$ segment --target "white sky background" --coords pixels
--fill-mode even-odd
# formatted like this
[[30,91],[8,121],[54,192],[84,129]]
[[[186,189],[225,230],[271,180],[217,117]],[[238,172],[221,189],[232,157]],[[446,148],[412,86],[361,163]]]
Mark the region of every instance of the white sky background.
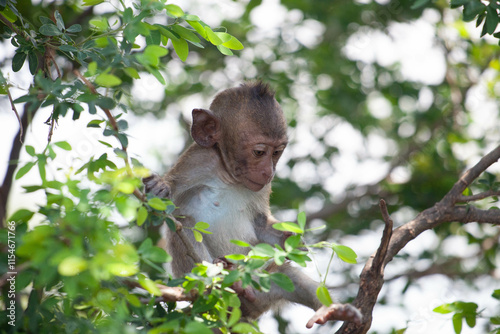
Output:
[[[338,124],[338,120],[322,120],[322,124],[318,124],[314,111],[315,102],[311,93],[311,79],[304,75],[297,83],[294,97],[301,108],[298,117],[299,123],[293,135],[301,139],[296,146],[297,152],[287,152],[290,156],[307,153],[315,146],[313,133],[327,132],[334,123],[336,131],[328,134],[327,141],[339,148],[340,153],[335,162],[336,170],[318,168],[319,175],[326,180],[326,188],[337,196],[349,184],[363,184],[375,182],[385,175],[388,166],[380,160],[391,148],[391,144],[380,134],[373,134],[366,143],[359,133],[347,123]],[[362,30],[352,36],[343,50],[347,57],[367,63],[365,80],[370,80],[369,65],[375,63],[384,66],[400,64],[402,79],[436,85],[442,81],[445,71],[444,53],[433,43],[434,33],[433,25],[439,18],[435,12],[429,10],[416,22],[391,24],[387,34],[373,30]],[[480,304],[480,308],[492,309],[496,303],[490,294],[494,287],[500,288],[498,281],[484,281],[484,292],[473,291],[460,283],[454,283],[443,277],[434,275],[421,280],[420,284],[412,286],[402,298],[400,293],[405,282],[401,280],[384,286],[389,296],[389,305],[375,307],[372,331],[386,333],[393,327],[409,327],[407,334],[426,333],[453,333],[450,317],[433,313],[432,309],[437,305],[458,300],[473,301]],[[177,115],[181,112],[187,116],[194,107],[207,107],[209,103],[198,95],[169,106],[165,118],[160,120],[147,116],[138,118],[130,114],[126,116],[130,126],[129,152],[139,158],[148,167],[159,173],[162,164],[158,161],[157,152],[167,152],[162,158],[163,164],[170,165],[183,148],[182,131],[177,125]],[[257,40],[277,37],[277,27],[284,24],[303,25],[290,36],[289,48],[293,50],[300,43],[310,47],[321,37],[323,25],[313,20],[304,21],[299,11],[288,12],[277,0],[264,0],[262,5],[254,10],[251,17],[256,27],[251,38]],[[74,149],[69,155],[60,151],[56,166],[63,171],[47,170],[60,177],[72,167],[77,167],[92,155],[97,157],[105,151],[95,139],[103,139],[100,129],[86,129],[87,120],[95,119],[82,112],[82,119],[76,123],[69,118],[61,119],[54,133],[53,141],[68,140]],[[474,122],[468,130],[473,138],[488,133],[493,144],[500,141],[497,103],[488,98],[483,80],[474,90],[467,102]],[[227,19],[238,19],[244,7],[232,1],[203,1],[189,0],[180,5],[201,17],[204,21],[213,26],[219,25],[223,15]],[[12,141],[18,129],[17,119],[4,99],[0,105],[0,176],[4,176]],[[359,255],[362,263],[377,248],[381,230],[363,236],[349,237],[338,242],[351,246]],[[49,117],[49,110],[40,110],[27,134],[26,144],[34,146],[39,153],[46,145],[48,127],[42,123]],[[306,330],[305,324],[314,311],[300,306],[287,307],[284,317],[290,320],[297,333],[325,332],[326,328]],[[160,99],[163,93],[161,85],[150,76],[141,73],[140,85],[136,86],[134,96],[142,100]],[[21,207],[32,208],[43,201],[41,194],[23,194],[20,182],[15,182],[11,193],[10,212]],[[23,94],[29,86],[30,77],[26,64],[19,74],[13,74],[8,66],[2,69],[5,76],[20,86],[11,90],[14,98]],[[375,117],[384,118],[391,115],[390,107],[381,96],[369,95],[368,102]],[[425,233],[408,245],[405,251],[410,253],[432,248],[436,243],[433,233]],[[457,145],[454,149],[471,165],[483,154],[472,144]],[[298,184],[309,184],[302,171],[312,167],[306,164],[292,171],[282,165],[278,173],[291,176]],[[261,329],[266,333],[277,333],[276,323],[267,314],[261,321]],[[450,250],[472,251],[459,237],[450,243]],[[406,214],[399,213],[393,217],[397,225],[413,217],[413,211]],[[425,105],[431,98],[424,91],[418,101],[408,101],[414,105]],[[462,333],[482,333],[480,321],[474,330],[464,325]],[[169,71],[177,72],[182,79],[182,67],[171,61]],[[10,47],[0,47],[0,61],[14,50]],[[23,185],[37,183],[34,171],[30,177],[23,178]],[[232,74],[239,65],[235,59],[227,59]],[[388,265],[386,277],[397,273],[400,268]],[[256,56],[252,50],[243,50],[241,56],[250,59]],[[401,136],[412,135],[412,128],[401,128]],[[406,171],[400,170],[393,176],[404,181]],[[264,43],[256,53],[263,55],[269,52]],[[209,81],[216,87],[220,82],[215,74]],[[233,74],[234,86],[242,78],[237,74]],[[323,85],[330,86],[329,77],[324,76]],[[21,161],[27,161],[28,156],[23,149]],[[347,266],[339,261],[334,261],[334,266]],[[335,277],[329,276],[329,283],[336,284]],[[282,62],[275,62],[275,66],[287,66]],[[314,277],[315,271],[308,267],[308,272]],[[367,158],[359,162],[359,156]],[[247,67],[246,74],[253,70]],[[107,137],[110,142],[116,139]]]

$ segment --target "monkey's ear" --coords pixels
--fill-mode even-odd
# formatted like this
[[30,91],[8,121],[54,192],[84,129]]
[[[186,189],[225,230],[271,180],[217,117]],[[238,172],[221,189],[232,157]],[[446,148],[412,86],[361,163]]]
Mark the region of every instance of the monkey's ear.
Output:
[[219,140],[220,134],[220,122],[216,116],[210,111],[205,109],[193,109],[192,114],[193,119],[193,123],[191,129],[191,134],[196,143],[204,147],[212,147]]

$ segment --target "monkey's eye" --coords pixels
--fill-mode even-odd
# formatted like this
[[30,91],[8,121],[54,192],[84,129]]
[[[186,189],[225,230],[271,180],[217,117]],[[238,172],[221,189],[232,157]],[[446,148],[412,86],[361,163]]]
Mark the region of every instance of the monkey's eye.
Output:
[[273,152],[273,156],[277,157],[281,155],[283,151],[279,150]]
[[254,156],[259,157],[260,157],[264,156],[265,152],[266,151],[254,150],[253,152]]

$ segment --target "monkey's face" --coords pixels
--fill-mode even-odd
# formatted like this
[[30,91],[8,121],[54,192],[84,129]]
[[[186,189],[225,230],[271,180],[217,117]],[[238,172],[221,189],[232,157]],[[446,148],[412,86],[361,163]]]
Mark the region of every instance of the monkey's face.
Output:
[[238,149],[234,155],[233,175],[247,188],[253,191],[260,191],[264,186],[272,181],[275,173],[276,165],[282,154],[287,144],[287,138],[273,139],[262,135],[258,135],[254,132],[242,132],[240,145],[237,145]]

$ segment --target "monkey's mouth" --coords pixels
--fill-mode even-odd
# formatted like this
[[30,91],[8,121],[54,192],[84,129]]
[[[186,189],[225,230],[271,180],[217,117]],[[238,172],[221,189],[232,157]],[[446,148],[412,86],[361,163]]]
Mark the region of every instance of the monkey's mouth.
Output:
[[253,191],[258,191],[262,189],[265,185],[266,184],[261,184],[254,181],[248,178],[245,178],[245,179],[247,182],[247,188],[248,188]]

